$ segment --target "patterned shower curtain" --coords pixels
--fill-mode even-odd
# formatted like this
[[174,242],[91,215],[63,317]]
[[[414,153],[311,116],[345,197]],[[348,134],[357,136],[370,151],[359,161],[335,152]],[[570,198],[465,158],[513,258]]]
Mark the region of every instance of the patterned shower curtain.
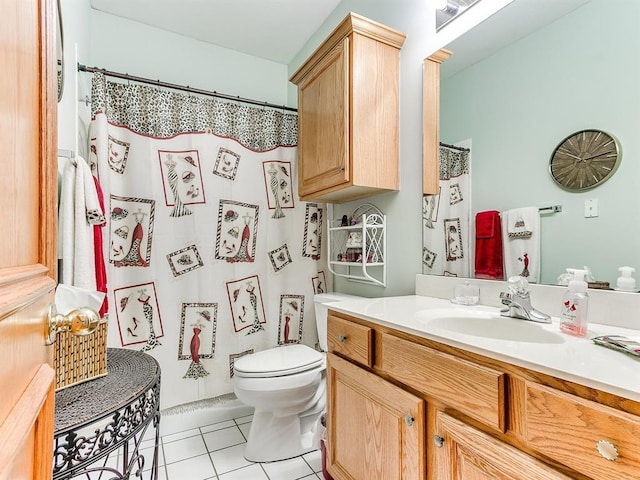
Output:
[[323,247],[324,205],[299,202],[296,189],[297,115],[162,90],[153,87],[107,82],[102,74],[95,74],[92,83],[92,121],[90,131],[90,162],[104,192],[108,221],[103,250],[108,266],[109,346],[142,350],[156,357],[162,368],[161,408],[231,393],[234,360],[249,353],[287,343],[304,343],[314,347],[317,340],[312,295],[326,289]]
[[423,273],[428,274],[451,276],[469,277],[471,269],[470,226],[470,189],[469,152],[440,146],[439,153],[439,193],[435,195],[427,195],[423,197]]

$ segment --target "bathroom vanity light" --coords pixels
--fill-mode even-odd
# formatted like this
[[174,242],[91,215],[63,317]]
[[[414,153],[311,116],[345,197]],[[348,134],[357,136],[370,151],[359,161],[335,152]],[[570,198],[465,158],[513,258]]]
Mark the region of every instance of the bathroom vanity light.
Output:
[[479,2],[481,0],[436,0],[436,29],[438,30],[446,25],[473,5]]

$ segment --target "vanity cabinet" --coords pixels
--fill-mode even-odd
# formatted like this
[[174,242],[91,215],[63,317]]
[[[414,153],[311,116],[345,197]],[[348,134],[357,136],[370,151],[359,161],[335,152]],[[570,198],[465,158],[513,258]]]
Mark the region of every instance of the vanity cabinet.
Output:
[[640,478],[640,403],[438,342],[330,310],[328,321],[328,381],[327,392],[328,470],[336,480],[406,479],[445,480],[603,480]]
[[546,465],[542,462],[495,438],[461,421],[438,410],[436,417],[433,440],[434,444],[434,460],[432,478],[440,480],[456,480],[460,479],[473,480],[567,480],[571,478]]
[[404,34],[355,14],[350,13],[290,79],[298,88],[298,189],[301,200],[340,203],[399,188],[398,150],[399,106],[399,52],[405,40]]

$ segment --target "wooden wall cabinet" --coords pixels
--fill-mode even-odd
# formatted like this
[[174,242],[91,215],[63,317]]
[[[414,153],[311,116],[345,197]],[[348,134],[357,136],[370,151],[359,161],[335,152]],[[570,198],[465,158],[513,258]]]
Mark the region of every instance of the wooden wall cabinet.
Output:
[[424,60],[423,65],[423,195],[438,194],[439,180],[439,128],[440,94],[440,65],[452,54],[447,50],[442,49]]
[[399,189],[399,147],[399,52],[405,40],[404,34],[351,12],[290,79],[298,88],[298,189],[301,200],[339,203]]
[[414,480],[609,480],[615,478],[640,478],[640,403],[396,330],[330,310],[328,329],[327,409],[328,469],[335,480]]

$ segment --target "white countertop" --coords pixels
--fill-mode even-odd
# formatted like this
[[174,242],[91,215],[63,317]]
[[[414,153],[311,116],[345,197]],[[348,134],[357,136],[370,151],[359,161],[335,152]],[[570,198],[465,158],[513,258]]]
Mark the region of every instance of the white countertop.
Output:
[[422,296],[412,295],[337,302],[328,304],[330,309],[367,320],[371,322],[509,363],[617,395],[631,400],[640,401],[640,359],[596,345],[591,341],[592,337],[603,335],[622,335],[640,341],[640,331],[590,323],[587,337],[576,337],[561,333],[557,317],[551,324],[539,324],[523,320],[511,320],[525,323],[517,328],[527,333],[531,329],[541,329],[546,332],[531,331],[534,337],[548,337],[552,342],[515,341],[460,333],[451,329],[455,319],[450,322],[441,318],[448,315],[477,317],[486,322],[500,312],[498,308],[486,306],[464,306],[456,305],[447,300]]

